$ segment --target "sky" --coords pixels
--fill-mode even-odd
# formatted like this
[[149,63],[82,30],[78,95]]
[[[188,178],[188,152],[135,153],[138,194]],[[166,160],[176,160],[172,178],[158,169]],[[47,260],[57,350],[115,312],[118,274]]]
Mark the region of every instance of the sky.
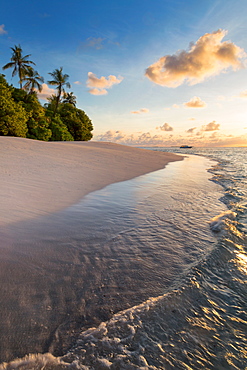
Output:
[[[196,146],[247,146],[247,0],[89,0],[52,1],[44,0],[2,0],[0,18],[0,67],[9,62],[11,57],[11,46],[20,45],[24,55],[31,54],[30,59],[36,64],[35,68],[45,80],[42,92],[39,96],[41,104],[46,103],[46,98],[54,92],[53,87],[46,83],[52,77],[48,74],[63,66],[63,72],[69,75],[70,89],[77,97],[77,107],[85,111],[94,125],[93,140],[100,140],[138,146],[175,146],[185,144]],[[12,69],[3,71],[9,83],[18,86],[18,76],[12,78]]]

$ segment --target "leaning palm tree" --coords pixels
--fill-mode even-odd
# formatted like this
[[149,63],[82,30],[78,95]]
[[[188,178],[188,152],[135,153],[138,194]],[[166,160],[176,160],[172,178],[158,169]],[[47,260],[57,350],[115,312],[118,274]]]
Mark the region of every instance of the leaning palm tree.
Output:
[[44,83],[44,78],[40,76],[38,72],[33,69],[30,66],[26,74],[23,79],[23,81],[27,81],[26,82],[23,88],[28,91],[29,94],[35,93],[34,92],[36,88],[40,93],[42,90],[42,83]]
[[65,103],[72,104],[70,105],[76,106],[76,97],[73,93],[73,92],[66,93],[66,91],[63,95],[63,101],[61,102]]
[[55,108],[54,111],[54,116],[56,112],[61,98],[62,93],[65,93],[64,85],[65,86],[69,88],[71,87],[69,82],[67,81],[69,77],[69,75],[65,74],[63,74],[63,67],[60,67],[60,69],[56,69],[51,73],[49,73],[53,78],[54,79],[46,82],[50,85],[56,86],[57,91]]
[[4,66],[3,65],[3,70],[5,70],[9,68],[14,68],[12,73],[12,77],[14,77],[17,73],[19,77],[19,80],[20,88],[22,88],[22,82],[25,75],[30,67],[30,63],[31,64],[35,65],[35,63],[27,59],[29,58],[31,54],[24,56],[22,56],[22,49],[20,45],[18,46],[15,45],[15,47],[11,48],[13,52],[12,54],[11,61]]

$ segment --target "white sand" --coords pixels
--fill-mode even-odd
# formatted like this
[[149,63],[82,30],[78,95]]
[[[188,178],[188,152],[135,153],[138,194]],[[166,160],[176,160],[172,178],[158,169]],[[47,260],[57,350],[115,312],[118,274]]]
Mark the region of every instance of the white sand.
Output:
[[35,217],[60,210],[77,202],[88,193],[102,188],[112,183],[127,180],[143,174],[163,168],[169,162],[182,159],[184,157],[173,154],[140,149],[106,142],[44,142],[20,138],[0,137],[0,225],[2,225]]

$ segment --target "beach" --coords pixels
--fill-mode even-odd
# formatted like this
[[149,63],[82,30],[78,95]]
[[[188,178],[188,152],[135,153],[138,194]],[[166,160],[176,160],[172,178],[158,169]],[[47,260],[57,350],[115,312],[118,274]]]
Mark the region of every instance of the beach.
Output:
[[0,165],[0,185],[1,191],[0,198],[1,206],[0,225],[32,218],[61,210],[79,201],[82,197],[91,192],[102,188],[112,183],[123,181],[163,168],[170,162],[183,159],[183,157],[175,154],[157,152],[105,142],[42,142],[28,139],[9,137],[0,137],[1,158]]
[[174,148],[158,148],[154,151],[138,149],[102,142],[74,143],[62,142],[48,143],[5,137],[1,139],[1,172],[0,281],[0,370],[25,369],[141,369],[223,369],[246,368],[246,260],[246,180],[246,148],[191,149],[185,152]]

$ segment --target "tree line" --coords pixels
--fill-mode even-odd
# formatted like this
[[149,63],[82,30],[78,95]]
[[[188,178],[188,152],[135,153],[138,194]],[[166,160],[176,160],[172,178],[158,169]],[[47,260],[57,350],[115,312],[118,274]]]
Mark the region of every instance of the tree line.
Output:
[[11,61],[3,66],[3,70],[13,68],[12,77],[18,75],[20,88],[15,88],[7,82],[4,75],[0,73],[0,135],[24,137],[34,139],[48,141],[87,141],[91,139],[93,127],[92,122],[84,111],[76,107],[76,98],[72,92],[66,92],[65,88],[70,88],[69,76],[63,73],[63,66],[50,73],[51,80],[47,81],[48,84],[56,87],[56,94],[52,94],[47,100],[49,101],[43,106],[39,103],[37,92],[41,92],[44,79],[33,67],[35,63],[29,59],[30,54],[23,56],[21,45],[11,48],[12,52]]

